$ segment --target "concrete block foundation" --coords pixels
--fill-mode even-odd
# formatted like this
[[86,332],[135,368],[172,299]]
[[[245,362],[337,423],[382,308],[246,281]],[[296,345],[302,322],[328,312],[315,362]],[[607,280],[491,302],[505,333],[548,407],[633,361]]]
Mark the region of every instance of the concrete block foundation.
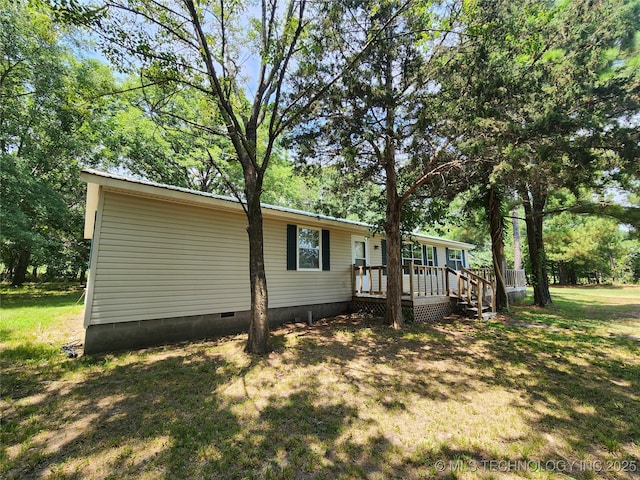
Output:
[[[84,354],[93,354],[127,350],[208,338],[247,331],[250,320],[250,311],[223,313],[167,318],[97,325],[90,325],[85,331]],[[270,326],[274,326],[296,320],[307,321],[309,311],[312,311],[313,320],[338,315],[347,312],[350,305],[349,301],[325,304],[309,305],[269,309]]]

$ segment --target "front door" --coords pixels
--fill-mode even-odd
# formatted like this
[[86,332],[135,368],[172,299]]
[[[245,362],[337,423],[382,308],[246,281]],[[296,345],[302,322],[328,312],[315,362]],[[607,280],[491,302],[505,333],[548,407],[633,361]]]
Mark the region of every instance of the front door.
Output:
[[[352,236],[352,261],[353,265],[360,267],[360,266],[364,267],[369,265],[367,242],[366,237],[356,236]],[[356,291],[368,291],[370,279],[369,280],[367,269],[362,269],[362,276],[359,271],[356,271]]]

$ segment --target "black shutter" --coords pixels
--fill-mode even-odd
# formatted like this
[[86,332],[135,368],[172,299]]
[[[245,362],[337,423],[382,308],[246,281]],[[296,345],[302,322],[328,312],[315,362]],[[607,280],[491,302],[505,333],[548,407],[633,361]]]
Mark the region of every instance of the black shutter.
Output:
[[433,258],[434,266],[438,267],[438,262],[437,249],[434,245],[433,248]]
[[381,249],[382,261],[382,265],[386,265],[387,263],[387,244],[386,239],[382,239],[381,242]]
[[287,224],[287,270],[297,270],[297,225]]
[[322,271],[330,271],[330,231],[322,229]]
[[449,267],[452,265],[450,265],[449,254],[449,250],[447,246],[445,249],[445,265]]
[[465,258],[465,251],[463,250],[461,250],[462,260],[462,266],[466,268],[467,268],[467,264]]

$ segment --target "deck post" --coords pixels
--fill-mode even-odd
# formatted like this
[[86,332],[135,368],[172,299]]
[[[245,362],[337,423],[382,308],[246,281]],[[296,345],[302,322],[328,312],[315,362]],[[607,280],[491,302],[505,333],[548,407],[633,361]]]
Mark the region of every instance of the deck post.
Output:
[[373,293],[373,282],[372,271],[372,267],[370,266],[368,267],[369,277],[369,294],[372,295]]
[[478,320],[482,320],[483,307],[484,285],[484,281],[478,280],[478,299],[477,303],[478,307]]
[[354,265],[356,264],[352,265],[352,288],[353,296],[357,295],[356,294],[356,265]]
[[379,267],[378,270],[378,293],[381,294],[382,292],[382,271],[383,273],[382,267]]
[[451,296],[451,292],[449,282],[449,273],[447,269],[446,268],[443,270],[444,274],[444,282],[447,296]]
[[414,295],[414,284],[413,273],[414,267],[413,263],[411,263],[408,268],[409,268],[410,292],[410,298],[413,299]]
[[496,311],[496,292],[495,281],[491,286],[491,310],[494,314]]
[[434,279],[435,281],[436,289],[437,287],[437,270],[434,269],[434,267],[430,267],[430,272],[429,276],[430,284],[430,289],[431,295],[433,295],[437,294],[437,289],[434,293]]

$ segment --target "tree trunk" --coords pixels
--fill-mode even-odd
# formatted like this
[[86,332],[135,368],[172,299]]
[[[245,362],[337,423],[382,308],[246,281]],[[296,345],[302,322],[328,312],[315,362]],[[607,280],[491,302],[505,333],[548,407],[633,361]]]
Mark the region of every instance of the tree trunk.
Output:
[[525,211],[525,220],[527,228],[527,238],[529,249],[529,257],[532,271],[531,276],[534,292],[534,304],[543,307],[553,302],[552,301],[549,289],[549,283],[547,274],[546,257],[543,238],[543,213],[547,197],[546,193],[539,188],[532,187],[526,190],[523,189],[520,193]]
[[559,260],[557,269],[558,271],[558,282],[560,285],[564,285],[569,283],[567,272],[564,261],[560,261]]
[[387,286],[386,311],[385,316],[387,323],[396,329],[400,329],[403,324],[402,309],[402,283],[401,250],[400,206],[397,192],[395,174],[395,168],[391,175],[387,174],[387,200],[385,230],[387,245]]
[[271,347],[268,314],[268,296],[266,275],[264,261],[264,243],[263,220],[260,202],[260,195],[262,186],[261,177],[258,173],[249,168],[245,170],[245,192],[247,199],[247,214],[248,224],[247,229],[249,240],[249,262],[251,305],[251,313],[249,331],[246,352],[263,355],[271,351]]
[[520,241],[520,236],[519,221],[517,217],[517,209],[513,209],[511,213],[512,217],[513,242],[514,252],[514,269],[518,270],[522,269],[522,255]]
[[490,226],[492,249],[492,256],[495,275],[495,283],[496,289],[495,293],[497,310],[509,310],[509,303],[504,276],[506,271],[506,259],[504,251],[504,230],[503,219],[501,211],[502,200],[500,195],[495,186],[491,186],[488,192],[487,205]]
[[19,286],[23,285],[25,281],[30,259],[30,252],[27,248],[22,248],[19,253],[17,262],[14,269],[12,281],[12,286]]
[[615,268],[616,268],[615,258],[613,254],[614,253],[609,252],[608,257],[609,255],[609,264],[611,273],[612,283],[614,283],[615,284],[617,280],[616,276],[616,272]]
[[[385,82],[385,90],[388,96],[388,102],[386,106],[385,129],[385,146],[382,161],[385,170],[386,204],[385,232],[387,240],[387,287],[386,310],[386,322],[395,329],[401,329],[403,324],[402,305],[401,232],[401,201],[398,193],[396,172],[395,143],[395,113],[393,75],[393,65],[394,55],[390,51],[386,56],[386,62],[384,74]],[[393,35],[393,28],[389,25],[387,33],[391,39]]]

